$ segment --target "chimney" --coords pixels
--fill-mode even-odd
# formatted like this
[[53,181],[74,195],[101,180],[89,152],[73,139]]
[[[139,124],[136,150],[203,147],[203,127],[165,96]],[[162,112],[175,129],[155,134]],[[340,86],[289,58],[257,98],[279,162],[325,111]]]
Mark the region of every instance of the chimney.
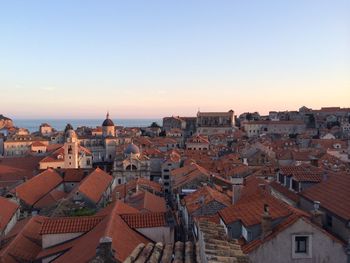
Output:
[[100,259],[104,262],[109,263],[116,263],[117,261],[115,258],[113,249],[112,248],[112,238],[108,237],[109,236],[105,236],[100,239],[98,247],[96,249],[96,255],[95,259]]
[[269,206],[268,204],[264,204],[264,211],[262,215],[261,226],[262,231],[261,238],[262,239],[263,239],[267,236],[272,232],[272,218],[269,211]]
[[232,188],[232,203],[233,205],[237,203],[237,202],[240,198],[242,186],[240,185],[233,185]]
[[311,211],[311,221],[317,225],[321,227],[323,227],[323,221],[322,223],[323,213],[319,210],[320,202],[318,201],[314,201],[314,210]]
[[240,198],[242,187],[243,186],[245,182],[244,178],[240,177],[233,177],[231,178],[232,186],[232,204],[236,204],[237,202]]

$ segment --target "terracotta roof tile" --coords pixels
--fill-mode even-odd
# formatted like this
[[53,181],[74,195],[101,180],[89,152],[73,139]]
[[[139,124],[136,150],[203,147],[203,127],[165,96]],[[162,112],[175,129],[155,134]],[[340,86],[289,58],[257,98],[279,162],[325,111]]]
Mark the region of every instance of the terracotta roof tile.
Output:
[[96,168],[95,170],[82,181],[78,188],[78,191],[95,203],[99,202],[103,194],[112,182],[113,179],[114,178],[99,168]]
[[[41,238],[39,234],[40,229],[45,217],[40,216],[36,216],[24,222],[25,223],[15,236],[5,248],[0,251],[0,256],[1,262],[11,263],[14,262],[33,262],[38,254],[41,250]],[[17,224],[21,224],[20,222]]]
[[[202,207],[201,206],[207,205],[208,204],[213,201],[216,201],[226,206],[230,206],[231,202],[230,198],[226,195],[208,186],[205,186],[200,188],[196,191],[184,197],[184,201],[187,209],[190,214],[191,214]],[[200,202],[201,198],[203,199],[203,203]]]
[[54,205],[60,200],[63,198],[65,198],[68,194],[63,191],[57,190],[58,189],[54,189],[51,191],[37,202],[34,205],[35,208],[43,208],[48,207],[52,205]]
[[[149,240],[132,229],[128,226],[118,213],[118,202],[112,205],[113,207],[106,217],[91,230],[84,235],[70,242],[69,250],[55,260],[54,262],[60,262],[64,263],[69,262],[74,258],[74,262],[81,263],[89,262],[96,254],[96,249],[99,244],[100,237],[108,237],[112,238],[112,247],[115,251],[115,256],[120,261],[124,261],[137,245],[141,243],[147,244],[151,240]],[[67,250],[67,243],[62,245],[62,250]]]
[[270,214],[273,219],[286,217],[291,214],[291,212],[287,205],[281,201],[268,194],[262,193],[258,193],[251,196],[241,199],[235,204],[225,208],[219,211],[220,216],[224,221],[227,224],[240,220],[245,226],[250,226],[258,224],[261,222],[261,216],[264,210],[264,205],[268,204],[270,208]]
[[317,201],[321,202],[321,206],[335,214],[340,217],[346,220],[350,220],[350,174],[344,173],[331,175],[328,179],[301,192],[300,195],[312,201]]
[[48,169],[20,185],[15,188],[15,192],[17,197],[24,201],[27,205],[33,205],[61,183],[63,181],[60,175],[52,169]]
[[162,197],[153,194],[147,191],[140,191],[138,192],[127,199],[127,203],[131,206],[141,211],[156,212],[163,212],[163,213],[167,211],[165,199]]
[[319,182],[322,180],[322,176],[324,172],[322,169],[309,165],[302,165],[298,166],[284,166],[280,167],[280,173],[286,176],[292,176],[294,180],[304,182]]
[[143,178],[138,178],[136,184],[139,186],[146,186],[144,187],[149,188],[157,192],[161,192],[162,188],[160,184],[156,182],[148,180],[149,179]]
[[85,232],[89,231],[102,221],[104,217],[102,216],[87,216],[85,217],[76,217],[54,218],[48,218],[44,220],[40,230],[40,234],[51,234],[70,233],[74,233]]
[[123,219],[130,227],[135,228],[142,228],[157,227],[166,226],[166,217],[165,213],[161,212],[156,212],[154,213],[146,213],[128,214],[120,215]]
[[14,184],[18,181],[20,181],[24,178],[30,179],[37,173],[39,166],[39,161],[44,157],[32,156],[25,156],[27,157],[4,158],[0,158],[0,186],[6,186]]
[[19,207],[19,205],[14,201],[0,196],[0,233],[7,225],[18,209]]

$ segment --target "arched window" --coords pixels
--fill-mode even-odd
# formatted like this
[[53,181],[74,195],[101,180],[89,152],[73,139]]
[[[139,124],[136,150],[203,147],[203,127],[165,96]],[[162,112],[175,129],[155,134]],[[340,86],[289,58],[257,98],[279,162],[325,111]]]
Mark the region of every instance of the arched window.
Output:
[[126,168],[127,171],[133,170],[137,170],[137,167],[135,165],[131,164],[132,165],[128,165]]

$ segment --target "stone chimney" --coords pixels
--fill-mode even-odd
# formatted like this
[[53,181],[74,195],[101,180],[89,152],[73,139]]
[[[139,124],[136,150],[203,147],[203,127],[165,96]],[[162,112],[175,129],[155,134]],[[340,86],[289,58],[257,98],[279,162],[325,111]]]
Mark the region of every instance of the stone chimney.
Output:
[[264,204],[264,210],[262,215],[261,224],[261,231],[262,229],[261,239],[263,239],[267,236],[272,232],[272,218],[269,211],[269,206],[268,204]]
[[119,262],[115,259],[114,252],[112,248],[112,238],[105,236],[100,239],[98,247],[96,249],[96,256],[92,261],[91,259],[90,263],[98,263],[102,262],[107,263],[117,263]]
[[232,186],[232,204],[236,204],[237,202],[240,198],[242,188],[244,184],[244,178],[238,177],[233,177],[231,178]]
[[318,201],[314,201],[314,208],[311,212],[311,221],[317,225],[321,227],[323,227],[323,220],[322,222],[323,217],[323,213],[319,210],[320,202]]
[[232,190],[232,204],[236,204],[240,198],[242,186],[240,185],[233,185]]

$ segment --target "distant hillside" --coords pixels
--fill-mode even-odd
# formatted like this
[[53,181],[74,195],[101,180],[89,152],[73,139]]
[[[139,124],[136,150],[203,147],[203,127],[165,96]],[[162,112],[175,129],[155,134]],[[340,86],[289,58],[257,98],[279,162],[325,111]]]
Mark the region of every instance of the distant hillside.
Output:
[[8,128],[13,127],[13,122],[10,118],[6,117],[1,114],[0,115],[0,129],[4,128]]

